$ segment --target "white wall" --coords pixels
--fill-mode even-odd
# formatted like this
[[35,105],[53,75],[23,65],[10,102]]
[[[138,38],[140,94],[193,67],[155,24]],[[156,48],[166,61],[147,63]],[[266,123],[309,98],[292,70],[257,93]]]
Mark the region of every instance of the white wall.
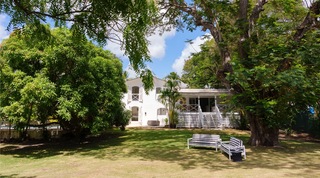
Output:
[[[166,113],[166,115],[158,115],[157,110],[160,108],[165,108],[165,106],[157,100],[158,95],[156,93],[156,88],[158,87],[162,88],[166,82],[160,79],[154,78],[154,87],[150,92],[149,90],[148,96],[145,92],[142,82],[140,78],[136,78],[136,79],[127,80],[128,93],[125,94],[122,100],[126,105],[126,109],[132,110],[130,109],[135,106],[140,108],[139,109],[139,121],[137,122],[132,122],[128,125],[131,126],[147,126],[148,119],[149,120],[159,120],[160,122],[160,126],[164,126],[165,124],[164,119],[168,117]],[[141,98],[142,96],[142,100],[138,101],[130,101],[129,97],[131,96],[130,93],[132,93],[132,86],[136,86],[140,88],[139,92]]]

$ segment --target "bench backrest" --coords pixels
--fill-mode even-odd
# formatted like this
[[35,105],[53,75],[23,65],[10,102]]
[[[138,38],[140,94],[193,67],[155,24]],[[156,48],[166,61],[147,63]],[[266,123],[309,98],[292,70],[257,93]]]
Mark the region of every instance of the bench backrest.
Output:
[[238,139],[234,137],[230,137],[230,143],[229,144],[236,147],[243,146],[243,144],[242,140]]
[[197,141],[197,140],[201,140],[202,142],[202,140],[209,141],[215,141],[220,140],[220,135],[208,134],[193,134],[192,140]]

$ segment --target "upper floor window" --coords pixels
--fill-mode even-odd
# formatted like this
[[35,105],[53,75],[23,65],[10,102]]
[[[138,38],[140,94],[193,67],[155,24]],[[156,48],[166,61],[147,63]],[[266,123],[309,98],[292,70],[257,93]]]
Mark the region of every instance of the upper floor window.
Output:
[[139,87],[137,86],[133,86],[132,89],[132,93],[134,94],[138,94],[139,92]]
[[139,101],[139,87],[135,86],[133,86],[132,89],[132,100],[135,101]]
[[160,94],[161,92],[161,87],[157,87],[156,90],[156,94]]

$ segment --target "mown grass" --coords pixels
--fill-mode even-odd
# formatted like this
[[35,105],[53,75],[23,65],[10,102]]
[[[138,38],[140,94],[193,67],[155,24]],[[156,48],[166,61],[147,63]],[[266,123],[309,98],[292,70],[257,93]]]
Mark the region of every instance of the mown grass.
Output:
[[232,130],[217,131],[215,130],[189,130],[179,129],[175,130],[167,129],[129,129],[125,132],[115,131],[110,132],[102,139],[91,139],[83,143],[79,143],[75,141],[63,142],[55,142],[43,144],[0,144],[0,177],[18,177],[22,178],[35,177],[131,177],[193,177],[263,177],[318,177],[320,174],[320,144],[318,143],[293,140],[285,140],[281,141],[281,146],[272,148],[266,147],[253,147],[246,145],[247,155],[247,159],[241,162],[235,162],[229,161],[226,155],[217,152],[213,149],[187,149],[186,140],[191,137],[193,133],[209,133],[220,134],[223,140],[228,140],[230,136],[235,136],[247,142],[249,136],[247,132]]

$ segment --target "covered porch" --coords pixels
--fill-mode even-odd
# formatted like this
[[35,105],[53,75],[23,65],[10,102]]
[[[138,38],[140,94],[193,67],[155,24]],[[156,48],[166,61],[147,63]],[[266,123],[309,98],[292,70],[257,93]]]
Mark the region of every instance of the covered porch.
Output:
[[236,127],[234,119],[239,119],[238,113],[228,112],[226,109],[226,100],[231,97],[230,91],[223,89],[182,89],[179,91],[183,97],[180,101],[178,105],[178,122],[177,127],[196,128],[215,128]]

